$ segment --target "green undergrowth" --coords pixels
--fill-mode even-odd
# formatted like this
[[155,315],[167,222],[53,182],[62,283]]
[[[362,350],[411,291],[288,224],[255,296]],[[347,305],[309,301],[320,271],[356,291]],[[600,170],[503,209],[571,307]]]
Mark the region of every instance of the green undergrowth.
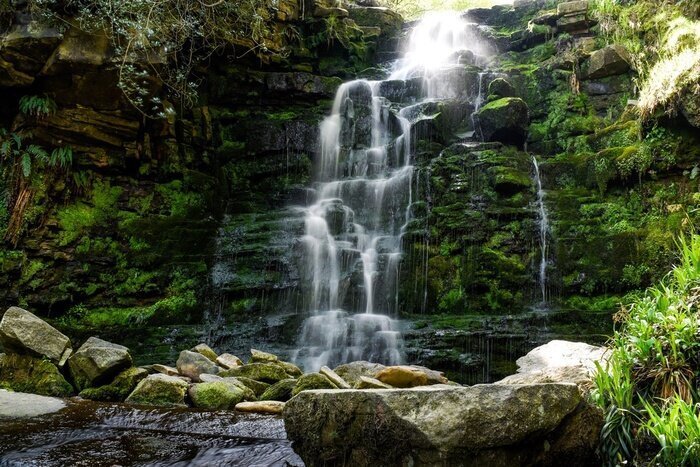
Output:
[[601,454],[607,465],[618,465],[631,462],[645,464],[649,462],[665,465],[700,465],[700,434],[698,419],[699,396],[695,385],[700,372],[700,323],[697,318],[700,299],[700,236],[694,235],[688,239],[679,240],[680,253],[677,265],[662,282],[636,297],[628,306],[622,307],[615,317],[619,327],[610,341],[612,349],[608,363],[598,367],[593,398],[605,411],[605,423],[601,435]]

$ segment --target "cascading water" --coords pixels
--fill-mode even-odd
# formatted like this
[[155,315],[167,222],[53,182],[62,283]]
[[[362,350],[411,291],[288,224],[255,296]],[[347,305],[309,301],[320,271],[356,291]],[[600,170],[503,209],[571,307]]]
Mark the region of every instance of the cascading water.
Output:
[[549,231],[550,231],[548,214],[544,200],[545,196],[540,176],[539,166],[536,158],[532,156],[535,178],[535,182],[537,190],[537,205],[538,213],[539,235],[540,249],[541,253],[540,257],[538,281],[541,293],[541,305],[546,305],[547,301],[547,272]]
[[310,206],[302,208],[305,218],[305,233],[301,240],[303,247],[302,281],[307,292],[310,317],[305,320],[294,360],[308,370],[316,370],[321,366],[362,359],[388,364],[399,364],[402,359],[402,341],[398,322],[389,316],[398,313],[401,238],[410,219],[413,200],[414,126],[429,113],[435,114],[436,105],[442,100],[456,97],[465,91],[450,76],[460,64],[463,57],[483,53],[478,37],[461,17],[452,13],[430,15],[417,24],[410,35],[405,55],[395,63],[388,79],[383,81],[358,80],[344,83],[337,92],[331,113],[320,125],[320,152],[316,170],[316,199]]

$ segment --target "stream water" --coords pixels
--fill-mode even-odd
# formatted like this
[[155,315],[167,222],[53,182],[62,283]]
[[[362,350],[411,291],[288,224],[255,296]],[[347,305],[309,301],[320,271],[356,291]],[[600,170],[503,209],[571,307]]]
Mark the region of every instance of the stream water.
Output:
[[[331,113],[320,125],[320,150],[315,172],[314,199],[311,205],[297,208],[304,213],[305,231],[300,240],[304,247],[304,262],[301,280],[307,296],[309,317],[305,321],[293,359],[307,370],[316,370],[323,365],[331,366],[354,360],[367,360],[388,364],[399,364],[404,358],[399,324],[395,319],[399,304],[399,274],[402,255],[402,235],[412,216],[415,144],[414,131],[420,123],[438,114],[440,103],[464,92],[460,87],[465,81],[454,70],[464,71],[463,57],[481,53],[480,41],[460,16],[453,13],[430,14],[418,23],[411,32],[403,57],[395,62],[387,79],[379,81],[357,80],[344,83],[337,91]],[[419,91],[406,99],[415,87]]]
[[0,466],[85,467],[126,465],[133,466],[304,466],[303,462],[293,451],[285,433],[283,421],[279,417],[242,414],[231,412],[206,412],[189,409],[146,409],[117,404],[103,404],[84,401],[69,403],[68,407],[57,413],[30,419],[0,420]]

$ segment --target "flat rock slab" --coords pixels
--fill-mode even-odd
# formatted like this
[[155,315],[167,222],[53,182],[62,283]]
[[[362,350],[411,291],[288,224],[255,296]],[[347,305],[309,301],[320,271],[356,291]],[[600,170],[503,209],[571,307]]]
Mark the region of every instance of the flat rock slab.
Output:
[[0,419],[5,418],[26,418],[39,416],[57,412],[66,407],[66,403],[61,399],[50,397],[24,393],[12,392],[4,390],[0,390]]

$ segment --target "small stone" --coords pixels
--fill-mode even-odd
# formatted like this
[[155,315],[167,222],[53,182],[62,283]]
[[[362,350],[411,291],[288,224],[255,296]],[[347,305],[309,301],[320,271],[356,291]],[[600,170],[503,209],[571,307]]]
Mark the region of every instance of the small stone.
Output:
[[202,383],[191,385],[188,392],[194,406],[198,408],[213,410],[224,410],[232,408],[244,399],[244,393],[240,388],[233,384],[221,381]]
[[378,380],[377,379],[365,376],[360,376],[354,387],[356,389],[393,389],[393,387]]
[[37,357],[44,357],[61,367],[70,355],[72,348],[69,338],[33,314],[23,309],[16,307],[10,307],[5,313],[0,324],[0,342],[7,353],[27,354]]
[[224,353],[217,357],[216,362],[218,365],[226,369],[228,369],[239,366],[243,366],[243,362],[237,357],[233,355],[228,353]]
[[188,377],[197,383],[199,380],[199,376],[204,373],[217,375],[220,371],[219,367],[209,359],[203,355],[199,353],[185,350],[181,352],[177,362],[177,369],[180,374]]
[[279,358],[276,355],[258,350],[254,349],[251,349],[251,362],[258,363],[278,362]]
[[120,372],[133,364],[129,349],[124,346],[111,343],[95,337],[91,337],[67,360],[71,376],[79,389],[107,384]]
[[274,384],[265,390],[259,397],[259,401],[280,401],[285,402],[292,397],[292,392],[297,383],[297,381],[293,379],[285,379]]
[[201,382],[210,382],[221,381],[225,378],[219,377],[221,376],[210,374],[208,374],[204,373],[206,374],[201,374],[199,378]]
[[306,374],[299,378],[292,392],[293,397],[301,392],[310,390],[327,389],[339,389],[327,377],[319,373],[309,373],[311,374]]
[[131,394],[127,397],[126,402],[136,404],[158,406],[186,406],[185,401],[185,395],[189,384],[177,377],[160,374],[154,374],[147,377],[139,383]]
[[428,385],[428,377],[423,371],[407,366],[390,366],[376,374],[376,379],[386,384],[399,388],[407,388]]
[[191,349],[191,351],[198,353],[206,357],[213,362],[216,362],[218,357],[216,353],[207,344],[201,343]]
[[334,371],[327,366],[323,366],[319,372],[326,377],[334,384],[340,389],[351,389],[351,386],[341,377]]
[[175,368],[170,366],[159,364],[153,364],[155,365],[151,365],[152,370],[153,370],[158,373],[164,374],[170,376],[178,376],[179,374],[178,370]]
[[275,401],[259,401],[257,402],[243,402],[236,404],[235,409],[242,412],[252,413],[275,414],[281,414],[285,406],[285,402]]

